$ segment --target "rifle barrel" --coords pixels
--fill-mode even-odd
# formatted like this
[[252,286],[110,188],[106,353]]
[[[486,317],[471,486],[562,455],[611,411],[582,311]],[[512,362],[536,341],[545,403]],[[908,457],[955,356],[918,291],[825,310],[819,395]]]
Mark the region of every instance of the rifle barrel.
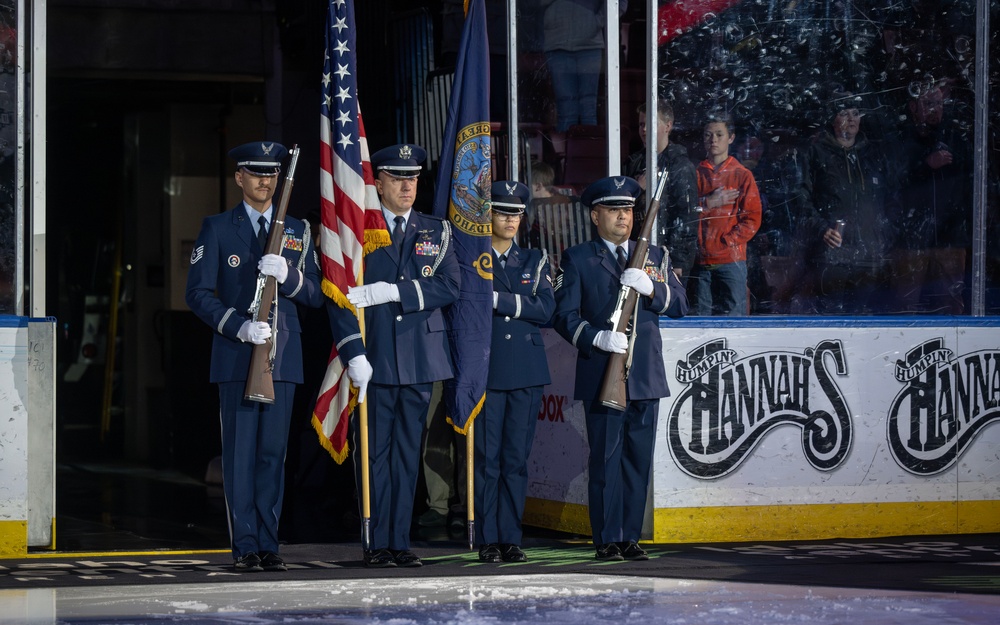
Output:
[[[630,354],[611,353],[607,361],[598,397],[604,407],[625,411],[627,400],[627,366]],[[633,252],[629,260],[628,268],[643,269],[648,256],[649,241],[659,206],[661,196],[666,184],[667,175],[665,171],[660,171],[656,188],[644,218],[643,224]],[[627,333],[638,302],[638,294],[634,289],[622,286],[625,297],[618,297],[619,307],[615,312],[618,321],[613,330],[618,332]],[[634,332],[638,329],[633,327],[630,331]]]
[[[272,337],[262,344],[253,345],[244,398],[249,401],[273,404],[275,399],[273,380],[273,364],[271,355],[276,346],[277,336],[272,333]],[[277,209],[272,221],[264,254],[281,254],[284,234],[284,222],[290,197],[294,184],[294,174],[299,154],[297,143],[290,151],[290,162]],[[261,290],[255,299],[259,304],[254,316],[254,321],[269,322],[272,304],[277,294],[277,282],[273,276],[267,276],[263,282],[258,281],[258,286]]]

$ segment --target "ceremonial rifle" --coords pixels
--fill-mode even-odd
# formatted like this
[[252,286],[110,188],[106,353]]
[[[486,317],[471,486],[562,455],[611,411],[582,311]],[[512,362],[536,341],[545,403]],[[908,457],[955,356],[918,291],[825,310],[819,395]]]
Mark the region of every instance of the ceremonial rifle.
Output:
[[[244,396],[246,400],[267,403],[274,403],[273,366],[276,352],[277,328],[273,326],[271,337],[261,344],[254,343]],[[264,253],[281,255],[284,236],[284,221],[294,182],[294,174],[299,154],[297,143],[290,151],[290,159],[286,177],[276,212],[273,218]],[[255,295],[249,311],[254,321],[270,323],[272,304],[276,307],[277,291],[277,282],[275,277],[258,274]]]
[[[609,319],[613,330],[630,336],[626,353],[611,353],[606,365],[598,397],[603,406],[623,411],[626,407],[626,383],[630,368],[636,329],[632,319],[636,311],[638,291],[623,284],[620,288],[614,311]],[[643,269],[648,256],[649,240],[658,210],[662,193],[665,187],[668,175],[665,170],[658,173],[657,185],[643,222],[641,232],[629,261],[628,268]]]

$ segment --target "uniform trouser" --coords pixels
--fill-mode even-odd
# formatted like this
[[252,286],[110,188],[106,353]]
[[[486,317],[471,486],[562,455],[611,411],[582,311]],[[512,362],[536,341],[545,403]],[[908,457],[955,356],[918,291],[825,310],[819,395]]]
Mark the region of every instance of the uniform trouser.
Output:
[[281,513],[284,484],[284,465],[295,387],[294,383],[274,382],[275,399],[273,404],[244,400],[245,382],[219,383],[222,442],[223,486],[227,509],[233,557],[238,558],[251,552],[278,552],[278,524]]
[[474,420],[475,456],[475,528],[477,544],[503,543],[520,545],[522,537],[522,521],[528,482],[527,461],[531,450],[542,394],[541,385],[527,388],[505,391],[487,390],[484,411]]
[[464,509],[466,498],[466,470],[465,437],[459,433],[447,421],[446,404],[443,397],[444,382],[435,382],[427,417],[423,449],[423,464],[425,481],[428,494],[427,502],[429,508],[443,515],[448,515],[452,498],[457,494],[456,512],[458,508]]
[[624,412],[604,407],[597,399],[587,407],[586,422],[590,452],[588,492],[589,498],[589,513],[595,546],[613,542],[636,541],[640,540],[644,520],[647,492],[651,470],[659,399],[629,401]]
[[[405,386],[369,384],[367,396],[370,490],[370,543],[367,549],[409,550],[409,538],[416,483],[419,470],[421,439],[432,391],[432,382]],[[352,420],[353,455],[359,495],[363,493],[358,410],[355,410]],[[359,496],[359,501],[363,506],[363,497]]]

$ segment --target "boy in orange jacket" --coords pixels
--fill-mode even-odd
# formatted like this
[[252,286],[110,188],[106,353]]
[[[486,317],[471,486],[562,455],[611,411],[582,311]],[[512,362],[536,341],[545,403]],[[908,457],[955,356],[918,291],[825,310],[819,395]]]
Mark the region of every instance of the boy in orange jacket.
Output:
[[695,299],[693,314],[704,315],[744,316],[748,312],[746,245],[758,230],[762,216],[760,195],[752,173],[735,158],[729,155],[729,147],[735,139],[734,123],[729,115],[710,115],[704,127],[703,138],[706,157],[697,167],[697,180],[700,212],[697,255],[688,289],[694,291]]

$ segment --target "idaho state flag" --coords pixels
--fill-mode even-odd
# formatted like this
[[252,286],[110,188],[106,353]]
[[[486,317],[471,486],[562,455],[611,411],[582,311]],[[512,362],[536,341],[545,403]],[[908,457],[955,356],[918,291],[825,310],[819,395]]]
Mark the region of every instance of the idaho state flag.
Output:
[[468,0],[445,131],[434,205],[435,215],[448,218],[454,228],[453,242],[462,271],[460,298],[448,309],[447,316],[455,377],[445,383],[445,398],[449,419],[456,430],[466,434],[469,422],[482,410],[488,373],[491,335],[493,286],[491,242],[491,155],[489,109],[489,61],[484,0]]

